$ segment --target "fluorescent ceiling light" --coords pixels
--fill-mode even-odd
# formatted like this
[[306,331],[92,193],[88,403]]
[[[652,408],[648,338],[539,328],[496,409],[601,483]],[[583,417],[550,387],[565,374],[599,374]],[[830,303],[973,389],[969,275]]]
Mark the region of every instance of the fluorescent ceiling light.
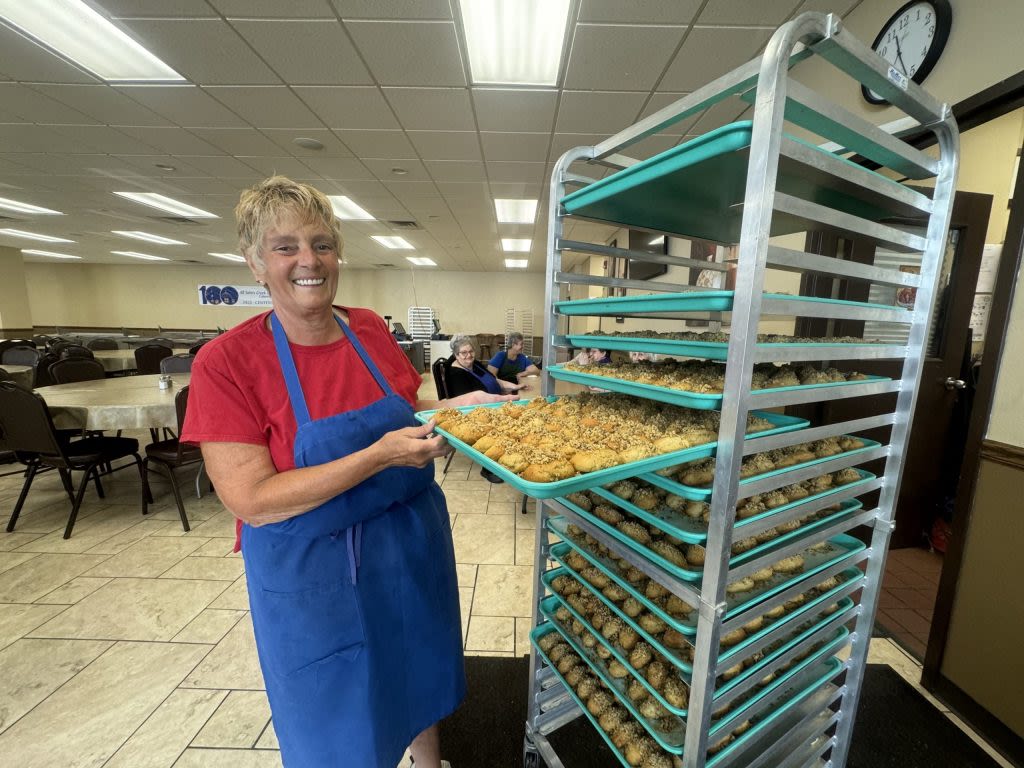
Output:
[[528,267],[528,260],[522,259],[505,259],[504,261],[505,267],[511,269],[524,269]]
[[21,213],[53,215],[65,215],[58,211],[44,208],[4,198],[0,198],[0,208],[10,210]]
[[114,254],[145,260],[156,261],[169,261],[169,259],[162,257],[131,251],[110,251]]
[[494,199],[498,223],[534,223],[538,201],[534,199]]
[[185,81],[183,77],[103,16],[80,0],[48,0],[32,2],[21,0],[0,0],[0,17],[11,27],[108,82],[129,81]]
[[436,266],[436,263],[432,259],[425,257],[406,257],[413,265],[420,266]]
[[171,245],[187,245],[186,242],[173,239],[140,231],[123,231],[115,230],[111,233],[127,237],[158,244]]
[[79,259],[82,257],[71,255],[58,253],[44,250],[28,249],[21,249],[23,254],[42,256],[61,259]]
[[392,249],[407,249],[411,250],[415,247],[402,237],[398,236],[377,236],[371,236],[371,238],[387,248]]
[[329,198],[337,218],[343,220],[374,220],[373,216],[346,196],[332,195]]
[[209,252],[208,255],[227,260],[238,262],[243,262],[246,260],[242,256],[235,254],[229,253]]
[[68,243],[76,242],[69,239],[39,234],[10,228],[0,228],[0,234],[10,235],[9,236],[45,242],[50,242],[57,243],[59,242]]
[[555,86],[557,81],[571,0],[459,0],[468,49],[473,84],[517,84],[541,86]]
[[523,239],[509,238],[501,238],[502,249],[507,252],[530,252],[532,240],[528,238]]
[[139,203],[179,216],[187,218],[219,218],[217,215],[156,193],[114,192],[114,194]]

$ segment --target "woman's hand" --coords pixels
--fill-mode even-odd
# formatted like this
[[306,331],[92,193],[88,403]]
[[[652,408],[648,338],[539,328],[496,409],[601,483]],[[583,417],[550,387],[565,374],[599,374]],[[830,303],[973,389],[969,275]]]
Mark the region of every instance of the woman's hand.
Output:
[[475,391],[453,398],[447,399],[441,403],[441,407],[454,407],[487,404],[498,402],[508,401],[516,399],[514,395],[494,395],[481,391]]
[[423,467],[431,463],[434,459],[444,456],[448,451],[447,443],[443,437],[432,434],[436,421],[432,420],[424,425],[404,428],[387,433],[372,446],[378,453],[384,467],[403,466]]

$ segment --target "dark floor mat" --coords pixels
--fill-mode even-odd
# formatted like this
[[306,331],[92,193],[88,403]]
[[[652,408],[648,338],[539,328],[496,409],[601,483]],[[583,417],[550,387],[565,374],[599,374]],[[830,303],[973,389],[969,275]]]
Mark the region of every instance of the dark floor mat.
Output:
[[[868,665],[848,768],[997,768],[997,764],[890,667],[883,665]],[[468,657],[466,663],[469,693],[461,708],[441,726],[442,755],[456,768],[521,768],[529,660],[525,657],[510,658]],[[551,741],[566,768],[620,768],[621,764],[586,719],[580,718],[552,734]]]

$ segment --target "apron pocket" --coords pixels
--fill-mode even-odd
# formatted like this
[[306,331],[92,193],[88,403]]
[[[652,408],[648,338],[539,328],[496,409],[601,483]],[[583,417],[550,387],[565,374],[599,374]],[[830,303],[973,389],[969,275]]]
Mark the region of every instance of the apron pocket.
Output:
[[263,621],[260,641],[267,665],[273,673],[285,676],[296,674],[314,665],[334,660],[352,660],[358,656],[363,647],[365,637],[358,595],[353,584],[343,583],[296,592],[276,592],[261,589]]

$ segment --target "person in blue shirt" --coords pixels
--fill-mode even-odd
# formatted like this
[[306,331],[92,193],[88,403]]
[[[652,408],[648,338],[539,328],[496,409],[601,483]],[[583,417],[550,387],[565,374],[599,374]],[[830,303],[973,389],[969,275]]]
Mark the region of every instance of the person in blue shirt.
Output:
[[487,370],[494,376],[502,380],[512,383],[519,383],[523,377],[531,375],[539,375],[540,371],[530,358],[523,354],[524,340],[523,334],[518,332],[512,332],[506,335],[506,350],[498,352],[487,364]]
[[448,374],[446,378],[448,396],[453,397],[475,391],[482,391],[497,395],[514,393],[526,387],[517,383],[510,383],[496,377],[475,358],[475,348],[469,337],[464,335],[457,335],[450,341],[453,354],[448,366]]

